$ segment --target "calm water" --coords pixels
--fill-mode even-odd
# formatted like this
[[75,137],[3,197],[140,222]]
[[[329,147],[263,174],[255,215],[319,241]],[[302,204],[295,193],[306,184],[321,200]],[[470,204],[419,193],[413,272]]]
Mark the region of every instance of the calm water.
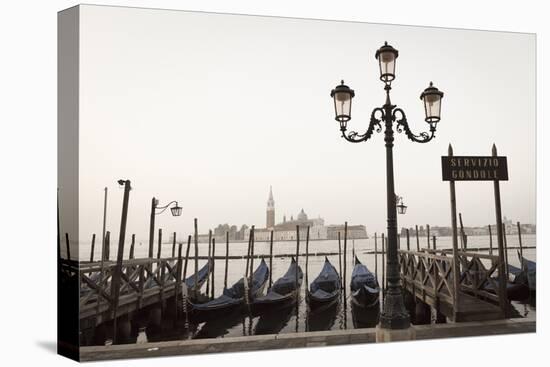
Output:
[[[216,323],[204,323],[192,326],[191,332],[184,331],[171,320],[162,320],[161,326],[153,328],[145,324],[132,326],[134,338],[128,342],[140,342],[208,337],[238,336],[269,333],[290,333],[311,330],[324,330],[347,329],[358,327],[373,327],[376,323],[376,318],[360,325],[354,325],[352,311],[348,300],[321,314],[308,315],[304,296],[305,284],[301,288],[302,296],[298,306],[262,317],[229,316]],[[374,238],[355,240],[348,240],[346,257],[347,265],[346,287],[348,291],[352,268],[352,253],[354,249],[362,263],[366,265],[373,273],[377,268],[379,283],[382,284],[382,256],[369,253],[375,249]],[[244,276],[246,259],[229,260],[228,279],[228,287]],[[310,241],[309,248],[310,255],[322,252],[338,252],[338,241],[332,240]],[[273,257],[273,282],[285,273],[290,263],[290,257]],[[224,260],[217,260],[215,266],[215,296],[220,295],[223,289],[225,266]],[[315,278],[321,269],[324,262],[324,256],[310,256],[308,263],[309,283]],[[296,241],[275,242],[273,246],[273,254],[294,254],[296,250]],[[514,306],[520,317],[535,318],[535,308],[534,304],[514,302]],[[489,236],[469,236],[468,247],[489,247]],[[247,250],[247,243],[230,243],[230,255],[245,255]],[[269,255],[269,243],[257,242],[254,251],[256,255]],[[147,257],[147,243],[136,243],[135,250],[136,257]],[[451,248],[451,237],[438,237],[437,241],[437,249]],[[523,246],[535,246],[536,235],[522,235]],[[81,245],[80,254],[82,260],[89,259],[90,245]],[[509,250],[509,263],[519,267],[519,261],[515,250]],[[509,247],[519,246],[517,235],[507,235],[507,242]],[[172,244],[163,244],[162,256],[171,257]],[[536,249],[524,249],[524,256],[535,261]],[[216,255],[225,255],[225,243],[217,243]],[[206,255],[208,251],[208,244],[201,243],[199,247],[199,255]],[[337,270],[339,266],[338,255],[327,256]],[[420,248],[427,247],[426,237],[420,237]],[[305,273],[305,256],[298,260]],[[416,238],[411,236],[411,248],[416,248]],[[300,253],[305,254],[305,240],[300,245]],[[116,255],[114,245],[111,249],[111,260]],[[401,238],[401,248],[406,249],[405,239]],[[207,260],[199,260],[199,268],[205,264]],[[95,258],[99,258],[99,250],[97,244]],[[378,237],[378,250],[381,251],[381,241]],[[496,240],[493,236],[493,246],[496,247]],[[255,259],[255,268],[260,260]],[[189,255],[193,255],[193,245]],[[192,262],[188,268],[193,270]]]

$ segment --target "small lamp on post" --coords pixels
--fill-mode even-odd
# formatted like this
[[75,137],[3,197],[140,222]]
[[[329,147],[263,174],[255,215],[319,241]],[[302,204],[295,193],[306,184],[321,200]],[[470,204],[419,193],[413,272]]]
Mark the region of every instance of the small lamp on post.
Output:
[[[149,257],[152,258],[153,256],[154,237],[155,223],[155,216],[163,213],[166,209],[170,208],[173,217],[181,216],[182,212],[182,207],[179,206],[177,201],[170,201],[167,205],[160,207],[157,199],[154,196],[152,199],[150,219],[149,247]],[[173,204],[175,205],[170,207]]]
[[182,207],[178,206],[178,202],[176,201],[174,206],[170,208],[173,217],[181,216],[182,212]]
[[401,196],[397,196],[396,194],[396,206],[398,214],[402,214],[402,215],[406,214],[407,206],[403,204],[403,199]]

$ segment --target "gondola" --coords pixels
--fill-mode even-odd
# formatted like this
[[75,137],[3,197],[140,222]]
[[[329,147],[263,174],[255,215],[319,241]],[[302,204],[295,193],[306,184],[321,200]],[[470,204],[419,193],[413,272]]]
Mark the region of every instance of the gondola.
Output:
[[[513,277],[513,281],[507,280],[506,285],[506,293],[509,300],[521,301],[527,299],[529,296],[529,288],[526,279],[522,270],[511,265],[508,265],[508,271]],[[483,289],[491,293],[496,294],[495,288],[499,288],[499,279],[496,277],[492,277],[490,281],[486,281],[483,287]]]
[[[209,260],[203,267],[198,270],[197,275],[197,282],[195,285],[195,275],[194,273],[185,279],[185,285],[187,286],[189,294],[194,294],[204,285],[207,280],[212,268],[212,260]],[[158,283],[154,279],[150,278],[145,284],[144,286],[146,289],[151,288],[158,286]],[[168,274],[164,274],[164,281],[167,283],[175,281],[173,277]]]
[[527,284],[530,291],[532,292],[536,292],[536,262],[529,260],[524,257],[522,257],[518,250],[518,257],[520,261],[523,278],[518,279],[518,281],[522,281]]
[[[222,295],[213,300],[203,303],[197,303],[189,302],[190,308],[190,315],[191,319],[200,322],[214,319],[218,317],[222,317],[228,313],[240,308],[245,305],[245,287],[244,278],[242,278],[229,289],[224,289]],[[264,288],[269,276],[269,269],[263,258],[252,276],[252,280],[249,286],[249,295],[251,303],[255,299],[263,294]]]
[[380,290],[378,282],[374,274],[371,273],[365,265],[360,262],[356,255],[355,257],[355,264],[352,273],[350,285],[351,291],[351,302],[353,306],[366,309],[379,308],[379,298]]
[[197,272],[197,278],[198,280],[195,286],[195,273],[185,279],[185,284],[188,288],[188,292],[191,293],[200,290],[203,285],[207,280],[210,273],[212,269],[212,260],[210,260]]
[[338,302],[340,298],[341,288],[340,277],[334,266],[330,262],[326,256],[325,259],[325,263],[320,273],[311,284],[309,289],[306,293],[306,301],[311,311],[321,308],[329,307],[331,305]]
[[[252,307],[253,314],[260,314],[268,310],[281,308],[295,303],[299,295],[299,290],[301,286],[303,278],[303,273],[301,268],[292,256],[291,263],[286,273],[274,283],[265,296],[259,297],[253,300]],[[298,280],[295,279],[298,274]]]

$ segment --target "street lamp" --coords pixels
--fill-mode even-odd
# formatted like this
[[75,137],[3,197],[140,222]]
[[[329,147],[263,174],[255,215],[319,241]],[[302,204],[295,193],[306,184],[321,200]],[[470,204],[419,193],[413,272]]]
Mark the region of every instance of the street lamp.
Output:
[[[163,213],[166,209],[170,208],[172,216],[176,217],[181,215],[182,211],[182,207],[179,206],[177,201],[172,201],[164,206],[159,206],[158,200],[153,196],[152,200],[150,220],[150,224],[149,247],[149,258],[153,257],[154,230],[155,228],[155,216]],[[173,204],[175,206],[170,207]]]
[[[383,122],[385,130],[384,129],[386,152],[387,194],[387,222],[388,228],[387,278],[388,287],[384,304],[384,308],[380,317],[380,327],[384,329],[406,329],[410,327],[410,320],[409,315],[404,305],[399,273],[397,239],[397,200],[394,188],[393,155],[394,130],[393,123],[397,132],[404,132],[408,138],[414,142],[426,143],[434,138],[437,124],[440,119],[441,100],[444,94],[431,84],[424,91],[419,98],[424,102],[425,120],[429,126],[429,132],[422,132],[417,135],[410,130],[404,111],[391,103],[390,97],[391,83],[395,78],[396,60],[399,54],[397,50],[386,43],[381,48],[377,50],[375,56],[379,63],[380,79],[384,84],[386,100],[383,106],[374,108],[371,113],[369,126],[365,132],[361,134],[354,131],[347,132],[347,124],[351,117],[351,106],[355,93],[352,89],[345,85],[343,81],[331,91],[331,96],[334,100],[336,114],[335,118],[340,124],[340,130],[344,139],[353,143],[360,143],[370,139],[374,131],[381,132]],[[404,214],[406,208],[401,201],[402,209]]]
[[400,196],[396,195],[396,201],[397,205],[396,206],[398,214],[406,214],[407,207],[403,202],[403,198]]

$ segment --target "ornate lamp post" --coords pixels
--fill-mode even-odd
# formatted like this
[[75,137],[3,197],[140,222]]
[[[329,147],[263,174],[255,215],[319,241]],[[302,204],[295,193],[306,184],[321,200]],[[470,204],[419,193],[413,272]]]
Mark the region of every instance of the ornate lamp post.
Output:
[[388,286],[383,311],[380,317],[380,328],[385,329],[408,329],[410,325],[410,319],[404,305],[400,280],[397,248],[396,197],[394,189],[393,154],[394,131],[393,126],[395,121],[395,128],[399,133],[404,132],[408,138],[414,142],[425,143],[433,139],[440,118],[441,100],[444,94],[431,84],[423,92],[420,97],[424,104],[426,116],[425,120],[429,126],[429,132],[422,132],[416,135],[410,130],[404,111],[391,103],[390,97],[391,83],[395,78],[396,60],[398,56],[398,51],[386,42],[381,48],[377,50],[375,56],[379,63],[380,73],[380,79],[384,84],[384,89],[386,93],[386,100],[384,105],[374,108],[371,114],[370,123],[366,131],[361,134],[354,131],[347,132],[347,124],[351,117],[351,106],[355,93],[352,89],[345,85],[343,81],[330,92],[334,102],[336,118],[340,125],[340,129],[343,138],[352,143],[364,142],[370,139],[374,131],[380,132],[384,123],[384,129],[386,152],[387,192],[387,231],[388,235],[387,280]]
[[153,257],[154,236],[155,222],[155,216],[163,213],[166,209],[170,207],[171,204],[176,204],[170,208],[172,216],[180,216],[182,212],[182,207],[178,206],[178,201],[172,201],[164,206],[158,206],[158,200],[153,196],[152,200],[150,222],[149,248],[149,252],[148,254],[149,258]]

